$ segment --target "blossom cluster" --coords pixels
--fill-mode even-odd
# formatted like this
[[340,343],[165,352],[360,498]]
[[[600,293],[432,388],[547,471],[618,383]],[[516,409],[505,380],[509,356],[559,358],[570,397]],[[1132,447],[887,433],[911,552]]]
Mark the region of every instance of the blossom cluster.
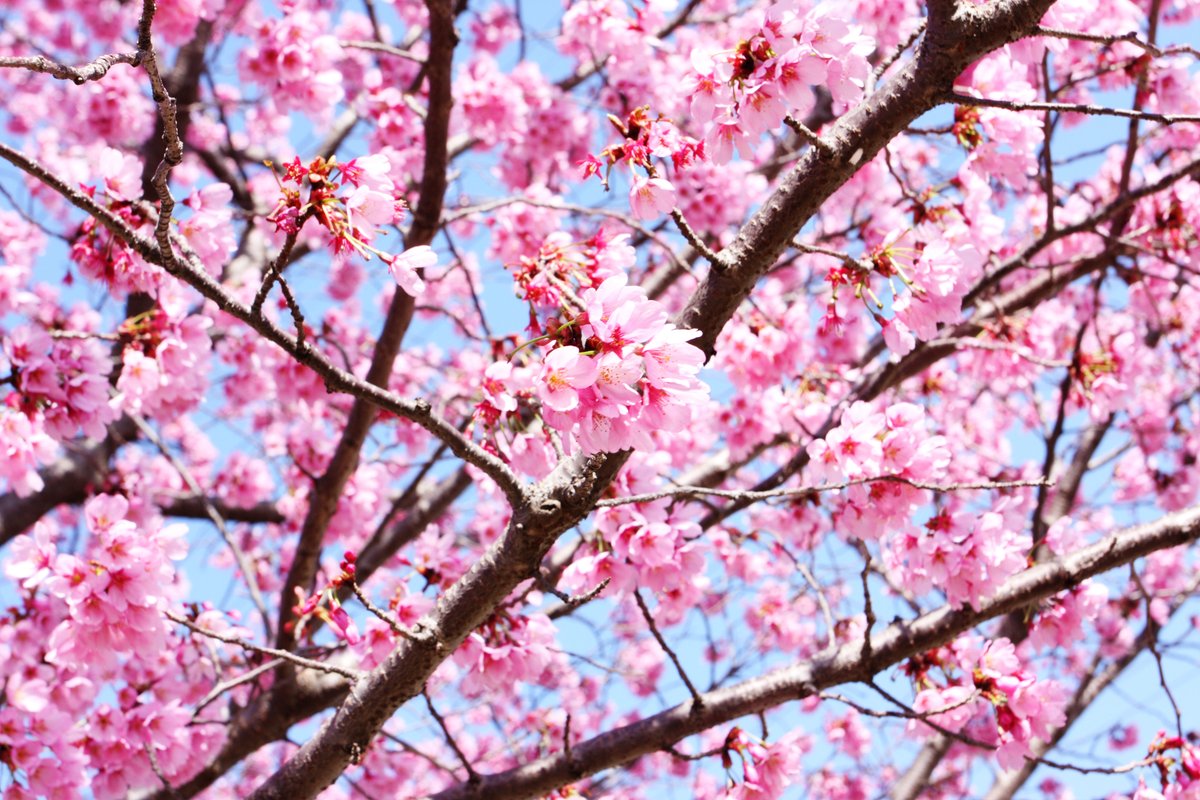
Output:
[[297,157],[285,166],[280,182],[280,198],[268,218],[278,230],[290,236],[298,235],[309,219],[315,219],[328,234],[330,246],[335,255],[343,255],[353,251],[368,260],[373,254],[385,262],[398,285],[411,296],[424,292],[424,283],[418,271],[433,264],[437,260],[429,246],[413,247],[397,255],[384,252],[371,245],[383,226],[398,222],[406,206],[389,174],[392,167],[385,155],[375,154],[340,163],[334,158],[317,157],[306,165]]
[[709,157],[718,164],[729,162],[735,149],[745,158],[750,158],[759,135],[779,125],[790,113],[806,114],[814,105],[813,87],[824,86],[838,105],[847,105],[860,97],[871,69],[866,57],[874,50],[874,42],[862,33],[861,28],[840,18],[830,7],[822,5],[802,13],[799,2],[780,2],[757,14],[752,33],[732,50],[714,53],[697,50],[692,55],[693,72],[686,79],[685,90],[691,98],[691,117],[706,123],[706,146]]
[[175,418],[190,411],[200,403],[208,384],[207,371],[212,343],[208,332],[211,322],[206,317],[191,315],[173,321],[162,309],[153,309],[139,317],[128,320],[121,328],[121,334],[128,343],[123,352],[121,374],[117,381],[118,399],[126,410],[149,417]]
[[0,314],[7,314],[33,301],[36,295],[23,290],[31,274],[35,260],[45,245],[46,237],[35,225],[26,222],[19,214],[0,210]]
[[337,37],[330,32],[328,13],[307,7],[309,3],[286,0],[281,5],[282,17],[263,17],[250,27],[251,44],[243,50],[239,58],[239,65],[245,78],[266,88],[274,102],[284,109],[299,109],[313,113],[324,113],[344,96],[342,76],[336,66],[344,54]]
[[[919,716],[909,721],[909,733],[929,735],[935,731],[924,720],[955,733],[963,732],[996,748],[996,760],[1004,769],[1015,769],[1023,764],[1025,756],[1032,755],[1034,739],[1048,740],[1063,721],[1067,696],[1065,688],[1055,680],[1035,676],[1023,663],[1011,641],[1001,638],[982,646],[963,643],[955,650],[937,650],[909,662],[906,669],[920,688],[912,708]],[[959,677],[939,685],[930,674],[934,667]]]
[[857,401],[843,413],[840,423],[822,439],[816,439],[808,445],[812,474],[817,480],[830,483],[858,480],[890,475],[918,481],[935,479],[950,462],[950,454],[945,436],[927,436],[924,426],[926,413],[924,408],[912,403],[896,403],[879,412],[869,403]]
[[[709,393],[706,384],[697,377],[705,359],[703,352],[690,343],[700,332],[678,328],[669,321],[666,306],[648,298],[643,289],[628,285],[627,270],[634,258],[626,236],[603,230],[585,242],[573,242],[563,233],[548,234],[534,256],[521,256],[512,268],[518,291],[529,303],[531,341],[514,352],[509,360],[487,366],[475,417],[490,426],[519,419],[522,399],[539,401],[544,421],[589,453],[651,448],[655,431],[679,432]],[[539,364],[527,368],[516,356],[527,347],[550,345]],[[510,221],[524,227],[536,221],[510,216]],[[523,249],[515,240],[510,246],[515,250]]]
[[636,254],[629,242],[630,236],[602,229],[583,242],[573,241],[567,233],[552,232],[557,224],[557,217],[531,213],[542,209],[530,209],[530,213],[498,214],[493,226],[497,254],[507,256],[518,295],[531,305],[530,334],[540,335],[561,324],[562,308],[570,301],[571,287],[578,285],[592,288],[609,278],[625,273],[636,261]]
[[129,502],[119,495],[97,495],[84,507],[85,519],[93,542],[86,558],[59,551],[49,530],[41,527],[33,537],[23,535],[14,542],[13,555],[5,573],[28,591],[44,585],[51,594],[67,604],[67,618],[51,633],[48,661],[103,673],[114,666],[119,655],[138,650],[152,653],[162,648],[167,630],[162,614],[176,574],[171,562],[182,558],[186,551],[182,524],[143,531],[127,517]]
[[583,311],[558,331],[568,341],[560,341],[545,355],[536,388],[546,422],[561,432],[571,434],[586,453],[653,448],[653,431],[680,431],[690,422],[695,405],[707,396],[707,386],[696,377],[705,360],[702,351],[689,343],[700,333],[672,325],[662,304],[648,299],[641,288],[628,286],[624,275],[616,275],[582,294]]
[[[642,602],[653,605],[651,613],[662,630],[682,623],[690,612],[710,601],[712,584],[705,572],[710,546],[693,518],[694,510],[672,504],[667,497],[643,503],[617,505],[598,509],[594,516],[594,528],[587,541],[563,572],[559,586],[577,597],[592,596],[613,597],[620,605],[615,617],[629,620],[632,630],[645,630],[641,611],[634,601],[634,592],[641,592]],[[659,691],[667,661],[660,643],[648,636],[640,640],[630,639],[620,655],[621,670],[630,691],[644,698]],[[633,495],[652,490],[667,464],[662,453],[650,455],[637,452],[617,480],[618,494]]]
[[926,522],[923,530],[908,529],[893,537],[884,553],[885,562],[895,574],[904,576],[905,583],[917,592],[925,592],[936,586],[944,591],[953,606],[968,603],[977,608],[981,601],[989,597],[1008,579],[1026,567],[1029,535],[1015,532],[1002,514],[990,511],[979,514],[965,512],[957,514],[939,513]]
[[[1162,792],[1152,790],[1145,786],[1144,779],[1139,782],[1139,788],[1133,795],[1133,800],[1191,800],[1200,795],[1200,748],[1191,741],[1178,735],[1169,735],[1164,731],[1160,730],[1148,749],[1148,759],[1158,770],[1161,783],[1164,788]],[[1169,755],[1178,750],[1178,757]]]
[[723,765],[727,773],[733,770],[735,755],[740,763],[741,781],[732,781],[734,787],[724,796],[730,800],[758,800],[783,796],[784,790],[796,782],[801,770],[801,758],[814,746],[812,737],[797,731],[790,732],[771,744],[756,739],[739,727],[733,727],[727,736],[722,754]]
[[208,726],[192,726],[192,712],[184,706],[189,681],[180,673],[203,667],[177,650],[163,613],[182,591],[174,565],[186,552],[182,526],[135,522],[129,502],[119,495],[96,495],[84,505],[82,522],[90,536],[85,550],[68,553],[53,522],[38,522],[32,533],[14,538],[3,571],[23,593],[22,606],[8,610],[0,647],[5,705],[0,714],[0,747],[5,752],[4,765],[21,779],[10,782],[8,797],[76,798],[84,788],[101,800],[115,799],[160,783],[147,752],[160,772],[176,780],[192,775],[223,733]]
[[[710,585],[704,573],[708,545],[701,536],[700,528],[684,509],[674,508],[666,498],[645,503],[621,505],[598,510],[595,516],[595,529],[592,544],[564,570],[561,583],[564,588],[583,596],[603,585],[624,598],[640,588],[652,591],[658,602],[656,617],[663,625],[675,624],[702,601]],[[635,494],[653,488],[658,469],[662,468],[661,458],[635,463],[619,480],[622,493]]]
[[[849,290],[855,300],[861,300],[881,327],[885,344],[896,354],[905,355],[914,349],[916,342],[935,339],[940,324],[957,322],[961,316],[963,298],[982,272],[983,259],[978,247],[967,238],[965,228],[956,222],[934,224],[926,221],[914,228],[893,231],[861,260],[850,260],[828,270],[826,278],[831,288],[830,299],[821,322],[822,329],[836,333],[842,331],[846,313],[844,301]],[[885,280],[892,293],[891,318],[883,316],[884,303],[876,294],[875,283],[878,278]],[[908,289],[902,292],[896,284],[897,279]]]
[[[623,163],[635,170],[630,189],[630,208],[637,219],[650,219],[675,208],[676,188],[658,172],[654,159],[669,158],[677,171],[704,159],[704,143],[682,134],[674,124],[662,118],[652,118],[648,105],[636,109],[623,121],[610,114],[609,119],[623,137],[623,143],[607,146],[598,157],[590,155],[581,163],[584,178],[596,175],[608,189],[608,177],[614,165]],[[642,169],[644,175],[636,173],[637,167]]]
[[[45,433],[40,415],[31,416],[18,410],[14,410],[6,404],[0,411],[0,477],[4,478],[11,490],[19,496],[24,497],[42,489],[45,484],[37,469],[48,461],[57,451],[56,443]],[[8,398],[17,398],[15,393]]]
[[[92,438],[103,438],[105,425],[117,417],[109,397],[108,374],[112,366],[105,343],[93,338],[55,337],[55,327],[48,330],[39,326],[22,325],[13,329],[4,339],[4,353],[13,372],[13,381],[18,393],[8,401],[23,411],[50,435],[59,440],[68,440],[80,432]],[[86,332],[92,323],[87,313],[58,321],[68,330]]]
[[460,687],[466,697],[477,697],[484,693],[505,693],[522,683],[540,683],[553,686],[553,681],[547,679],[553,670],[563,666],[565,660],[557,644],[557,630],[551,620],[543,614],[511,616],[502,613],[494,616],[469,635],[453,656],[453,662],[465,671]]

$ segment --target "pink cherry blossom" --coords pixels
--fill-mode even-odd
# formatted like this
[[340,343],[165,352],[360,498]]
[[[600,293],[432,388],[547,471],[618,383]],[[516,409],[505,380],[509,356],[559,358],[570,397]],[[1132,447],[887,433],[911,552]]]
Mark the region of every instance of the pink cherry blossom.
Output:
[[641,219],[649,219],[668,212],[674,207],[676,193],[672,184],[663,178],[655,177],[646,178],[638,177],[633,180],[630,190],[630,207],[635,217]]
[[594,384],[600,374],[600,365],[589,356],[582,355],[576,346],[557,347],[547,355],[544,364],[542,380],[538,387],[540,395],[549,408],[561,412],[571,411],[580,405],[579,390],[587,388]]
[[415,297],[425,292],[425,284],[418,271],[434,266],[437,262],[437,255],[429,246],[421,245],[409,249],[395,256],[385,257],[389,267],[389,271],[399,287],[408,294]]

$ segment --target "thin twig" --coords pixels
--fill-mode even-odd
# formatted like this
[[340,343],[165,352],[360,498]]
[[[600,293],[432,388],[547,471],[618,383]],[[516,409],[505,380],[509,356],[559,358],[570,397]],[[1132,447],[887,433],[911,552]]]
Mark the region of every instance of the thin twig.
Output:
[[159,780],[169,796],[175,796],[175,790],[166,776],[158,762],[154,752],[154,748],[151,744],[147,743],[144,748],[151,766],[151,770]]
[[697,761],[721,755],[725,752],[726,748],[722,745],[700,753],[694,754],[689,754],[681,752],[672,746],[669,745],[662,748],[662,750],[678,760],[685,761]]
[[408,50],[378,42],[362,40],[347,40],[339,42],[342,47],[380,52],[389,55],[421,64],[425,64],[425,59],[412,53]]
[[802,122],[791,115],[786,115],[783,122],[800,137],[804,141],[827,155],[833,153],[833,146],[821,138],[819,134],[814,131]]
[[455,753],[468,774],[468,783],[475,783],[479,781],[480,777],[456,742],[449,730],[444,719],[434,706],[427,691],[422,691],[422,696],[425,700],[428,710],[440,728],[447,743]]
[[269,661],[235,677],[216,684],[205,697],[200,700],[193,712],[193,720],[197,717],[202,710],[217,699],[223,694],[241,685],[252,681],[261,675],[274,669],[285,662],[277,658]]
[[341,676],[353,683],[363,677],[364,673],[296,655],[288,651],[253,644],[237,637],[212,631],[202,627],[191,621],[166,609],[163,614],[172,621],[185,627],[198,634],[251,651],[287,661],[301,667]]
[[355,580],[351,579],[348,583],[356,597],[369,612],[387,624],[390,629],[398,636],[410,641],[415,641],[416,637],[408,630],[395,621],[389,614],[372,603]]
[[225,520],[200,486],[188,467],[172,453],[158,434],[141,416],[131,412],[126,413],[146,438],[174,468],[187,487],[200,502],[205,513],[216,528],[232,555],[237,566],[243,577],[252,601],[262,618],[265,632],[270,635],[272,629],[269,612],[257,582],[257,573],[252,568],[249,559],[230,533]]
[[527,197],[508,197],[460,207],[442,214],[442,225],[465,217],[488,212],[516,204],[580,214],[604,217],[617,220],[659,246],[678,269],[690,273],[690,266],[677,255],[670,243],[655,231],[643,225],[628,214],[605,208],[593,208],[571,203],[535,200]]
[[[975,691],[963,699],[952,704],[922,712],[918,712],[914,709],[908,707],[889,695],[888,699],[902,707],[901,711],[888,711],[876,709],[863,705],[839,693],[824,691],[817,694],[821,700],[830,700],[844,704],[864,715],[876,718],[895,718],[925,721],[934,716],[941,715],[965,706],[978,700],[980,696],[979,692]],[[878,691],[883,691],[876,685],[869,682],[870,687]]]
[[304,317],[287,281],[280,273],[276,278],[287,306],[291,314],[296,331],[296,337],[297,347],[304,349],[306,345],[306,326]]
[[551,592],[562,601],[562,605],[551,609],[545,612],[550,619],[557,619],[567,615],[579,607],[594,600],[610,584],[611,578],[605,578],[594,588],[583,594],[567,595],[551,587]]
[[171,171],[183,161],[184,148],[180,135],[176,102],[169,92],[160,73],[157,55],[153,45],[151,29],[156,9],[155,0],[143,0],[143,9],[138,28],[138,54],[140,62],[150,81],[153,96],[163,126],[162,133],[164,145],[163,156],[154,173],[152,183],[159,200],[158,217],[155,228],[155,238],[158,244],[163,267],[173,275],[177,271],[170,230],[175,201],[169,187]]
[[639,590],[635,589],[632,594],[652,634],[660,646],[669,657],[692,697],[693,701],[692,708],[698,711],[704,704],[702,695],[692,683],[678,657],[666,642],[658,628],[647,606],[641,596]]
[[1005,489],[1053,485],[1045,478],[1038,479],[951,484],[928,483],[894,475],[884,475],[810,487],[800,487],[760,491],[715,489],[698,486],[681,486],[655,492],[623,497],[600,499],[596,506],[606,507],[649,502],[669,498],[712,496],[741,501],[754,501],[773,498],[810,496],[823,492],[844,490],[849,487],[877,482],[892,482],[940,493],[960,491]]
[[311,211],[306,211],[296,222],[295,230],[289,231],[277,256],[268,266],[264,273],[261,284],[251,304],[251,313],[255,316],[260,316],[262,307],[269,292],[276,280],[280,277],[282,270],[290,261],[291,253],[296,244],[300,230],[311,215]]
[[427,762],[435,768],[445,772],[449,775],[453,776],[454,772],[453,768],[443,763],[393,734],[385,730],[381,730],[381,735],[396,744],[404,751],[418,757]]
[[[800,561],[794,559],[794,565],[805,581],[816,595],[827,626],[826,641],[823,649],[830,650],[835,646],[835,623],[830,605],[822,587],[810,570]],[[869,638],[869,632],[865,638]]]
[[[1161,655],[1157,645],[1157,637],[1151,635],[1147,642],[1147,648],[1155,660],[1160,685],[1172,707],[1175,718],[1176,732],[1180,739],[1184,739],[1184,732],[1182,726],[1182,713],[1179,705],[1167,682]],[[1137,586],[1146,604],[1146,612],[1148,620],[1153,620],[1151,606],[1152,598],[1136,569],[1135,564],[1130,564],[1131,578]]]
[[1071,361],[1044,358],[1025,348],[1012,344],[966,337],[950,337],[929,341],[930,346],[952,345],[966,348],[1010,353],[1022,359],[1031,363],[1053,369],[1071,367]]
[[873,81],[878,81],[886,72],[917,40],[924,32],[926,25],[926,20],[922,19],[912,33],[887,56],[880,60],[879,64],[875,68],[873,72]]
[[876,622],[876,618],[869,586],[869,576],[873,558],[865,542],[860,539],[855,539],[854,543],[863,558],[864,562],[860,576],[864,599],[864,614],[866,623],[864,632],[862,653],[864,658],[870,658],[872,654],[872,630]]
[[728,267],[716,252],[711,249],[699,236],[687,221],[680,209],[676,207],[671,210],[670,215],[680,232],[688,243],[717,270],[723,270]]
[[978,106],[1002,109],[1013,111],[1053,111],[1094,116],[1113,116],[1131,119],[1158,122],[1166,125],[1190,122],[1200,122],[1200,115],[1178,114],[1168,114],[1130,109],[1117,108],[1093,104],[1053,102],[1022,102],[976,97],[955,92],[948,92],[942,96],[944,101],[966,106]]
[[1161,48],[1152,43],[1142,40],[1136,30],[1120,35],[1108,35],[1039,26],[1030,33],[1037,35],[1080,41],[1111,45],[1122,42],[1131,44],[1156,57],[1179,54],[1189,54],[1200,57],[1200,50],[1189,46],[1181,45],[1175,45],[1165,48]]

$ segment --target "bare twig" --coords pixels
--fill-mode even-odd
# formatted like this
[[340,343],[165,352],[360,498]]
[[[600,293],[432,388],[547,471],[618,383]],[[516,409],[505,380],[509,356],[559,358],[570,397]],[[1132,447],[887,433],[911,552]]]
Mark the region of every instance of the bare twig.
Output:
[[197,717],[202,710],[226,692],[246,683],[253,681],[261,675],[274,669],[284,663],[283,659],[272,659],[233,678],[218,683],[198,702],[196,707],[193,711],[193,720]]
[[605,498],[597,502],[598,506],[606,507],[649,502],[667,498],[679,498],[711,496],[740,501],[753,501],[785,497],[790,498],[812,496],[822,492],[839,491],[853,486],[881,482],[899,483],[920,489],[941,493],[978,490],[999,490],[1040,486],[1047,483],[1046,479],[970,482],[954,484],[941,484],[918,481],[897,475],[884,475],[810,487],[785,488],[765,491],[716,489],[697,486],[681,486],[654,492],[615,498]]
[[1169,114],[1131,109],[1125,109],[1093,104],[1053,102],[1022,102],[976,97],[955,92],[948,92],[943,97],[944,101],[966,106],[979,106],[1016,111],[1053,111],[1094,116],[1112,116],[1156,122],[1168,125],[1180,123],[1200,122],[1200,115],[1180,114]]
[[379,42],[363,40],[347,40],[339,42],[342,47],[380,52],[392,56],[421,64],[425,63],[425,59],[412,53],[411,51]]
[[1124,34],[1116,35],[1097,34],[1080,31],[1053,28],[1044,26],[1039,26],[1032,32],[1036,35],[1102,44],[1110,46],[1122,42],[1131,44],[1156,57],[1178,54],[1189,54],[1200,57],[1200,50],[1186,45],[1174,45],[1163,49],[1153,43],[1143,40],[1137,31],[1131,31]]
[[422,694],[429,712],[440,728],[447,743],[455,753],[468,775],[468,784],[477,783],[479,778],[470,761],[461,750],[442,716],[436,709],[427,691],[423,691]]
[[836,646],[836,626],[831,608],[823,588],[809,569],[797,559],[793,559],[796,568],[810,588],[815,594],[825,620],[827,629],[824,648],[826,652]]
[[667,643],[658,628],[651,613],[642,597],[639,590],[635,589],[632,594],[649,629],[657,642],[673,663],[677,672],[692,696],[693,707],[699,710],[703,705],[703,697],[690,680],[678,657]]
[[410,640],[414,639],[413,634],[401,625],[387,612],[373,604],[366,596],[356,581],[352,579],[348,582],[355,596],[369,612],[387,624],[394,634],[402,638]]
[[[1184,731],[1182,725],[1182,713],[1179,705],[1167,682],[1161,654],[1158,647],[1157,637],[1151,637],[1147,642],[1147,648],[1153,657],[1156,665],[1160,686],[1171,705],[1174,715],[1176,727],[1176,732],[1180,739],[1184,739]],[[1137,571],[1135,566],[1130,564],[1130,577],[1137,587],[1146,605],[1146,612],[1148,619],[1153,619],[1151,605],[1153,599]]]
[[164,611],[164,615],[170,620],[187,628],[197,634],[249,650],[289,662],[297,666],[340,676],[353,683],[361,679],[363,673],[357,670],[353,670],[296,655],[292,652],[253,644],[241,638],[209,630],[185,618],[170,611]]
[[182,162],[184,149],[180,134],[176,102],[169,92],[160,73],[157,54],[154,48],[151,29],[156,9],[155,0],[143,0],[143,9],[138,29],[138,54],[141,65],[149,77],[154,101],[157,105],[163,133],[163,157],[154,172],[152,183],[159,200],[158,217],[155,228],[155,237],[159,246],[159,254],[165,269],[172,274],[176,272],[175,257],[171,242],[170,229],[175,202],[169,186],[171,171]]
[[716,269],[725,269],[727,265],[721,260],[720,256],[701,240],[699,236],[687,221],[680,209],[674,207],[670,213],[672,219],[687,242]]
[[821,138],[819,134],[809,128],[802,122],[791,115],[786,115],[783,122],[805,142],[827,154],[832,152],[832,146]]
[[229,531],[225,520],[200,486],[188,467],[170,450],[152,427],[137,414],[126,412],[130,418],[145,437],[173,467],[194,497],[198,498],[206,515],[216,528],[226,546],[232,555],[246,585],[250,597],[262,620],[266,633],[270,635],[271,625],[270,616],[257,582],[257,573],[252,567],[249,559]]

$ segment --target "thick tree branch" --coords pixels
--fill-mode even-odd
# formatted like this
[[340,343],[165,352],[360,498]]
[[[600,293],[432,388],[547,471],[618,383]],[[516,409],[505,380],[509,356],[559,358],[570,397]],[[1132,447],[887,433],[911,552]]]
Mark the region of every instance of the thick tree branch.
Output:
[[419,693],[437,666],[450,655],[470,632],[479,626],[518,584],[535,574],[542,558],[558,536],[594,507],[599,492],[612,480],[624,459],[598,456],[587,461],[581,474],[595,476],[580,481],[570,473],[570,462],[564,462],[547,481],[551,487],[568,478],[572,483],[552,495],[546,487],[534,487],[528,503],[517,507],[506,531],[459,580],[439,598],[436,608],[413,627],[414,639],[402,641],[382,663],[353,687],[339,709],[299,751],[251,796],[255,798],[310,798],[338,778],[349,763],[350,753],[369,744],[395,710]]
[[1090,577],[1127,564],[1154,551],[1189,543],[1200,537],[1200,506],[1163,517],[1157,522],[1116,531],[1092,545],[1023,572],[1006,583],[996,595],[980,604],[980,608],[943,608],[910,621],[890,625],[867,642],[845,646],[826,658],[803,662],[742,683],[703,694],[703,706],[698,710],[691,700],[663,712],[572,746],[569,760],[563,752],[502,773],[484,776],[475,784],[462,784],[435,795],[435,800],[464,800],[471,798],[510,800],[538,797],[596,772],[628,763],[638,757],[666,749],[686,737],[749,714],[757,713],[841,684],[865,680],[900,661],[939,646],[980,623],[1058,593]]

